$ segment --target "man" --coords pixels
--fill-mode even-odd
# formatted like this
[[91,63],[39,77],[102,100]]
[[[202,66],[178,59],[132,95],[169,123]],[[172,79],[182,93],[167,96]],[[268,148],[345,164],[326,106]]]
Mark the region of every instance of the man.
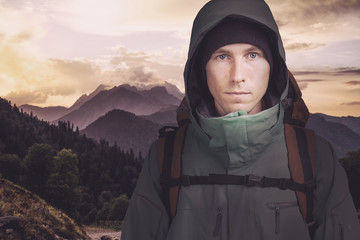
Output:
[[[288,72],[285,62],[285,54],[277,26],[269,9],[263,0],[213,0],[206,4],[199,12],[194,22],[188,58],[184,73],[189,118],[191,122],[187,128],[182,153],[181,171],[183,175],[196,176],[205,176],[216,174],[235,176],[265,176],[271,178],[291,178],[289,167],[289,151],[286,144],[284,125],[285,108],[289,107],[288,95],[294,90],[290,88]],[[316,188],[314,194],[314,233],[310,231],[300,211],[296,193],[292,190],[273,187],[252,187],[228,184],[192,185],[180,188],[175,218],[169,218],[164,204],[157,157],[157,143],[153,144],[146,159],[126,215],[122,236],[122,240],[225,239],[291,239],[296,240],[319,239],[360,239],[360,230],[353,203],[348,190],[346,175],[338,162],[330,144],[321,138],[316,137]]]

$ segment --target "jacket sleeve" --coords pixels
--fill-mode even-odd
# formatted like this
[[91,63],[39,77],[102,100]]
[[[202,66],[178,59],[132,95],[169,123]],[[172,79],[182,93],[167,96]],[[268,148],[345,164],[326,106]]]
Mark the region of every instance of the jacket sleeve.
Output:
[[340,164],[332,147],[328,142],[320,138],[317,141],[318,148],[317,171],[317,187],[315,195],[315,216],[319,224],[314,236],[315,240],[331,239],[336,240],[360,240],[360,226],[355,207],[349,190],[347,177],[343,168]]
[[128,207],[124,221],[121,238],[123,240],[165,240],[168,229],[168,216],[161,199],[161,188],[159,180],[159,172],[157,162],[157,145],[156,141],[151,147],[146,157],[136,186]]

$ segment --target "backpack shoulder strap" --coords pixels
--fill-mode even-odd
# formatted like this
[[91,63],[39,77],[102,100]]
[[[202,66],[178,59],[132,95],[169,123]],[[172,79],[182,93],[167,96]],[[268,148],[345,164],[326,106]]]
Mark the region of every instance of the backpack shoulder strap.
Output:
[[163,135],[160,134],[158,141],[158,165],[160,173],[160,181],[162,188],[162,199],[170,219],[169,224],[171,224],[172,219],[175,217],[176,213],[179,191],[180,186],[170,186],[167,181],[172,178],[179,178],[181,175],[181,167],[182,153],[186,131],[188,124],[184,124],[182,127],[176,128],[169,132],[163,131]]
[[293,90],[295,96],[292,96],[292,103],[285,111],[284,123],[286,144],[288,152],[289,166],[291,177],[295,182],[302,184],[306,184],[307,187],[305,192],[296,191],[296,194],[302,216],[308,225],[311,238],[317,227],[314,216],[314,192],[316,185],[316,138],[313,130],[304,128],[309,117],[309,112],[301,96],[301,92],[293,75],[289,72],[290,86]]
[[297,191],[296,192],[301,212],[305,220],[308,222],[313,220],[313,191],[315,186],[316,166],[316,157],[315,136],[313,131],[309,129],[300,128],[285,123],[285,131],[286,143],[288,151],[289,167],[292,179],[296,182],[302,184],[308,184],[306,193]]
[[289,94],[286,99],[282,100],[286,107],[285,111],[284,122],[293,125],[299,126],[304,128],[308,120],[309,116],[309,112],[307,107],[305,103],[302,98],[302,94],[295,79],[293,75],[290,71],[288,71],[289,79]]

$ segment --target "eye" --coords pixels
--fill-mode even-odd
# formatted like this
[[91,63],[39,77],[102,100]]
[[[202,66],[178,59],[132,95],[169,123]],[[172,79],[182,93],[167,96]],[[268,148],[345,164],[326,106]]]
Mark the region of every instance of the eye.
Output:
[[227,57],[227,55],[225,54],[220,54],[222,55],[218,55],[217,58],[221,60],[225,60]]
[[249,52],[249,57],[253,59],[254,59],[259,55],[257,53],[251,52],[250,54]]

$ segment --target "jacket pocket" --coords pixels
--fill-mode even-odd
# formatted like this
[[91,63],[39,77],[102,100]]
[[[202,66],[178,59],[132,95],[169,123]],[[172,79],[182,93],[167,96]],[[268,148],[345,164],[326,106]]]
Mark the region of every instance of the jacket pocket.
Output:
[[215,223],[213,234],[213,237],[218,237],[219,240],[223,239],[222,238],[222,219],[223,217],[222,208],[218,208],[217,211],[217,213]]
[[275,234],[279,234],[280,232],[280,219],[281,211],[285,209],[298,206],[298,204],[296,201],[293,201],[289,202],[281,202],[267,203],[267,207],[274,210],[275,214],[275,230],[274,228]]

